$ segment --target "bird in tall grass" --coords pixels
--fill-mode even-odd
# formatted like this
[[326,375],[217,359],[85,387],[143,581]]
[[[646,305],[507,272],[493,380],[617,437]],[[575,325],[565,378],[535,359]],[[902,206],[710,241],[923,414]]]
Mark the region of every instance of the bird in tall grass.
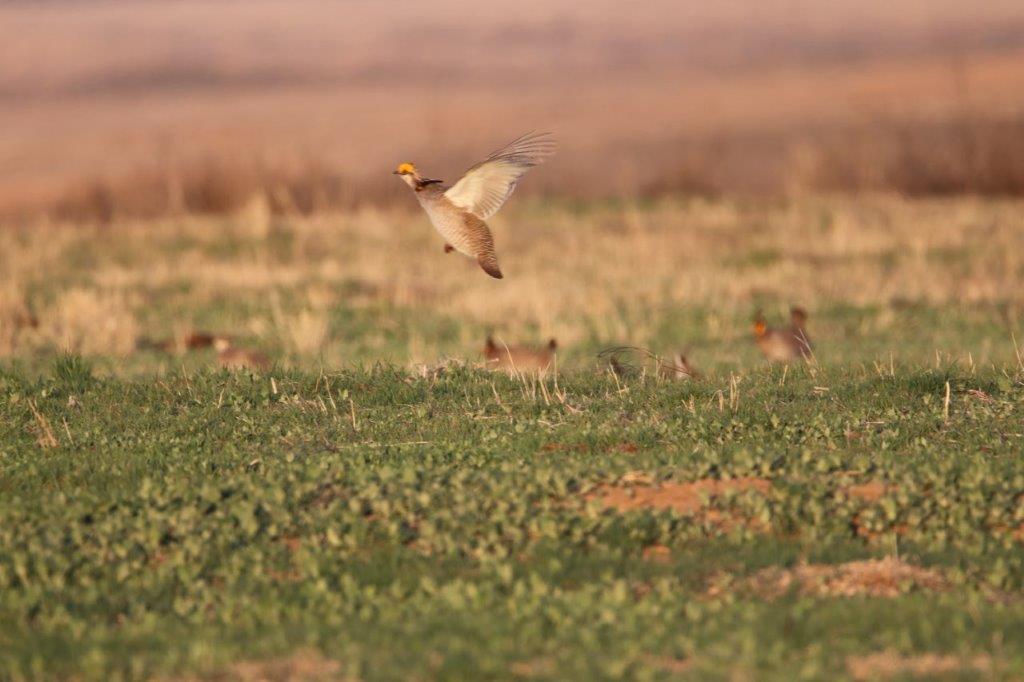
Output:
[[201,331],[191,331],[186,334],[160,340],[153,340],[144,337],[137,341],[136,346],[138,350],[156,350],[168,353],[180,353],[191,350],[199,350],[215,346],[219,343],[231,344],[233,339],[229,336]]
[[230,370],[246,370],[264,372],[270,369],[272,364],[269,358],[264,354],[255,350],[238,347],[229,339],[225,337],[217,337],[214,342],[214,347],[217,351],[217,360],[221,367]]
[[553,137],[546,133],[529,133],[518,138],[469,168],[459,181],[449,187],[440,180],[424,178],[412,163],[401,163],[394,172],[412,188],[434,227],[446,241],[444,252],[457,251],[476,260],[487,274],[500,280],[502,276],[495,250],[493,237],[485,220],[496,213],[512,193],[523,174],[554,153],[555,145]]
[[496,342],[492,336],[488,334],[483,351],[487,368],[500,369],[510,373],[535,372],[544,372],[553,366],[558,345],[556,339],[552,338],[543,347],[534,347],[522,345],[509,346],[501,342]]
[[799,359],[810,359],[812,355],[812,346],[806,331],[807,312],[802,308],[794,307],[791,311],[791,319],[790,326],[786,328],[769,328],[762,314],[758,312],[754,320],[754,334],[756,343],[764,356],[771,362],[787,362]]
[[681,380],[700,379],[700,373],[691,365],[685,353],[677,352],[672,357],[670,363],[666,362],[659,362],[658,369],[658,375],[666,379]]

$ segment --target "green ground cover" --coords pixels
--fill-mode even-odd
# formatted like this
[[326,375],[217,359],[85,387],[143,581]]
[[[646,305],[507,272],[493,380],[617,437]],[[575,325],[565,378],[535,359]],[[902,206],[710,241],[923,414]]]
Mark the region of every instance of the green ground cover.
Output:
[[[242,677],[248,674],[376,679],[605,678],[830,678],[925,674],[1008,679],[1024,675],[1024,419],[1024,385],[1018,365],[965,368],[962,363],[830,365],[751,369],[742,374],[718,373],[701,382],[668,382],[642,376],[621,380],[585,366],[539,382],[456,367],[425,376],[387,365],[340,372],[273,371],[265,375],[174,368],[155,378],[110,378],[77,358],[64,358],[39,371],[9,363],[0,374],[0,678]],[[689,506],[656,500],[697,481],[756,481],[764,487],[703,488]],[[902,570],[856,577],[853,568],[882,565]],[[643,499],[656,501],[627,509],[618,499]]]

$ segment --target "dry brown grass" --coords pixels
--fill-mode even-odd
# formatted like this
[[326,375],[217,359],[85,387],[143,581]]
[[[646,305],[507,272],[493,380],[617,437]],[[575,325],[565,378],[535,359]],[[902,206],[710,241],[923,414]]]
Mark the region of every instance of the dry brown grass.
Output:
[[274,291],[271,299],[274,318],[278,336],[285,340],[286,347],[296,356],[316,355],[322,350],[328,338],[329,328],[329,311],[336,297],[329,290],[319,287],[311,287],[307,292],[307,305],[292,312],[283,310],[278,296]]
[[577,196],[659,196],[669,192],[797,194],[822,190],[891,190],[914,194],[954,193],[1021,194],[1024,107],[1024,9],[1012,0],[896,3],[798,0],[783,7],[744,0],[734,3],[658,0],[641,13],[612,0],[578,4],[529,0],[513,14],[489,12],[460,0],[394,8],[386,3],[337,4],[323,0],[235,4],[189,0],[173,3],[16,3],[0,6],[0,39],[6,48],[0,75],[0,214],[102,220],[198,212],[231,213],[260,200],[274,214],[308,213],[397,200],[400,195],[387,170],[409,157],[448,181],[487,150],[526,129],[554,129],[563,145],[549,172],[524,184],[523,192]]
[[[690,135],[631,148],[571,149],[573,168],[542,181],[544,190],[577,199],[613,197],[656,198],[678,194],[711,196],[734,195],[800,196],[825,192],[894,192],[909,196],[969,195],[1024,196],[1024,113],[1010,118],[928,121],[914,119],[865,121],[811,132],[795,129],[758,134],[723,134],[711,139]],[[296,166],[285,167],[249,159],[230,162],[205,160],[165,170],[146,170],[76,180],[58,190],[48,199],[22,205],[16,198],[6,205],[0,201],[0,215],[22,220],[40,214],[63,220],[108,222],[125,219],[187,214],[257,213],[253,225],[265,224],[269,215],[307,215],[326,210],[346,210],[368,204],[381,206],[401,200],[386,180],[312,156]],[[446,151],[439,149],[433,154],[454,178],[466,163],[444,160]],[[480,152],[496,145],[497,136],[490,142],[481,142]],[[605,169],[599,178],[590,177],[597,166]]]
[[63,351],[85,355],[125,355],[135,350],[139,329],[132,309],[136,304],[124,291],[87,288],[72,288],[61,293],[54,306],[42,314],[41,333],[56,341],[57,346]]
[[[646,346],[663,323],[658,311],[697,306],[708,310],[701,333],[716,339],[748,339],[748,317],[759,300],[796,301],[813,311],[835,301],[874,309],[846,334],[900,336],[894,311],[910,301],[928,305],[999,305],[1007,320],[1006,344],[1024,313],[1022,207],[1019,202],[967,200],[915,201],[876,197],[861,200],[831,199],[747,203],[700,201],[590,207],[581,213],[571,206],[516,202],[492,221],[498,248],[512,285],[478,276],[473,261],[441,252],[439,239],[419,212],[370,209],[283,219],[232,217],[221,220],[187,217],[138,223],[129,221],[102,228],[60,223],[0,232],[0,340],[5,355],[23,355],[48,346],[104,355],[130,352],[137,337],[164,338],[189,328],[246,337],[259,348],[281,348],[299,362],[317,358],[334,366],[355,360],[335,339],[347,331],[329,324],[332,309],[388,306],[421,311],[467,322],[458,331],[465,356],[477,358],[483,328],[513,341],[555,337],[565,349],[593,336],[616,345]],[[408,360],[433,364],[445,351],[413,327],[408,343]],[[196,315],[212,309],[227,309],[231,326],[198,325]],[[164,309],[183,286],[188,291],[187,308]],[[372,329],[364,337],[364,345],[382,344],[385,329]],[[26,324],[26,310],[38,321],[38,328]],[[971,348],[982,362],[985,349]],[[728,360],[728,347],[716,355]]]
[[51,425],[49,421],[38,409],[34,401],[30,400],[28,404],[35,420],[35,431],[37,444],[43,449],[53,448],[58,446],[59,442],[55,436]]
[[10,356],[18,347],[22,346],[26,338],[38,325],[38,319],[29,307],[21,283],[15,280],[6,287],[0,289],[0,357]]

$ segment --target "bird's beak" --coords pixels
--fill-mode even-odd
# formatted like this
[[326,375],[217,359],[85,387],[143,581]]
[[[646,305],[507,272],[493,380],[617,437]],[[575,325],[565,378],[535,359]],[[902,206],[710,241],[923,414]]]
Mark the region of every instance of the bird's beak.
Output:
[[399,173],[400,175],[399,171],[395,170],[392,174],[398,175]]

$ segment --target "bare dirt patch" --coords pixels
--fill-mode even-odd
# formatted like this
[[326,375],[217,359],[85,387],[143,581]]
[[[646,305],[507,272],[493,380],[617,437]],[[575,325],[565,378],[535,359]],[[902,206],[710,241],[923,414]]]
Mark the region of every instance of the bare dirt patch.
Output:
[[795,589],[799,594],[826,597],[850,597],[863,596],[893,598],[910,591],[921,590],[940,592],[949,589],[948,581],[939,571],[912,565],[893,557],[849,562],[835,565],[813,564],[803,564],[790,568],[768,568],[737,584],[726,577],[713,581],[708,593],[712,596],[720,595],[729,590],[749,590],[764,598],[777,598]]
[[545,452],[571,452],[584,453],[588,451],[589,449],[587,445],[583,443],[568,444],[562,443],[547,443],[541,447],[541,450]]
[[244,682],[302,682],[354,680],[358,678],[346,674],[340,662],[330,660],[315,651],[302,651],[283,658],[238,662],[222,673],[214,676],[210,679]]
[[[842,490],[849,498],[871,504],[876,503],[887,495],[897,490],[898,486],[878,480],[873,480],[862,483],[843,487]],[[853,526],[858,536],[872,541],[884,534],[868,528],[859,512],[853,518]],[[890,530],[898,535],[904,535],[909,529],[905,524],[900,524]]]
[[510,667],[510,672],[516,677],[524,678],[547,677],[553,675],[556,669],[556,665],[555,661],[549,658],[538,658],[536,659],[526,660],[512,663]]
[[[634,474],[625,474],[618,484],[601,486],[587,495],[587,500],[597,500],[607,507],[623,512],[647,509],[660,510],[672,510],[682,514],[693,514],[699,512],[713,499],[725,495],[755,491],[761,494],[767,494],[771,486],[770,481],[753,477],[727,480],[705,479],[687,483],[665,482],[650,486],[646,477]],[[641,485],[628,485],[634,481]]]
[[686,673],[691,671],[693,664],[690,659],[683,659],[666,656],[649,656],[645,658],[645,662],[652,667],[660,671],[674,675]]
[[969,658],[930,653],[911,656],[904,656],[890,651],[860,656],[847,657],[847,669],[853,680],[875,680],[896,677],[929,677],[961,673],[986,673],[992,670],[992,659],[986,655],[980,655]]
[[642,554],[643,559],[657,563],[666,563],[670,560],[671,552],[669,548],[663,545],[657,544],[647,546],[643,549]]
[[878,480],[873,480],[865,483],[848,486],[843,490],[849,497],[869,502],[876,502],[891,491],[895,490],[895,486],[890,485]]

